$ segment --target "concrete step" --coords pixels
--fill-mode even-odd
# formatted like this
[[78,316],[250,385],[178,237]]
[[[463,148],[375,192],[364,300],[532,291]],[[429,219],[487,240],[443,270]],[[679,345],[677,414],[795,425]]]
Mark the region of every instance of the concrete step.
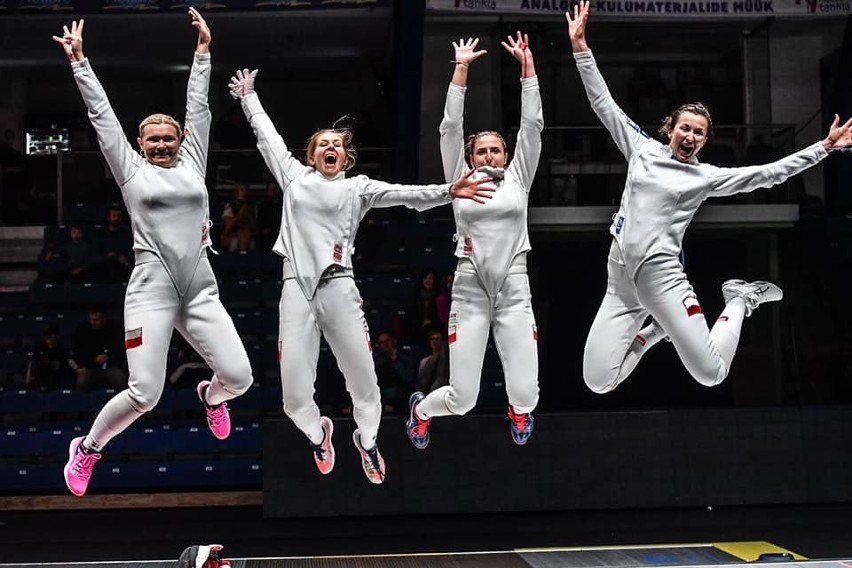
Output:
[[0,287],[12,287],[16,288],[29,286],[35,280],[37,273],[35,269],[30,270],[4,270],[0,271]]
[[23,241],[2,242],[0,245],[0,264],[19,263],[30,263],[35,264],[43,246],[41,241]]
[[44,226],[21,226],[17,227],[11,226],[0,226],[0,242],[23,239],[24,240],[42,240],[44,233]]

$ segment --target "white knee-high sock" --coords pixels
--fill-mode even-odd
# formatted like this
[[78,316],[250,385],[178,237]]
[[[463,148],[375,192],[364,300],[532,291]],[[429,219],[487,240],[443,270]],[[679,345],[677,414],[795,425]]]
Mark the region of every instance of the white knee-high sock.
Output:
[[652,320],[650,324],[640,330],[628,350],[619,371],[618,380],[619,383],[632,373],[642,356],[652,347],[667,336],[666,332],[661,328],[657,322]]
[[711,339],[716,347],[719,354],[725,364],[727,369],[730,369],[731,363],[734,357],[739,342],[742,324],[745,316],[746,307],[743,299],[738,297],[732,299],[727,305],[713,326],[710,332]]
[[450,390],[450,386],[443,386],[428,394],[421,402],[416,405],[415,410],[418,417],[424,420],[427,420],[433,417],[445,416],[453,414],[449,409],[446,403],[446,397]]

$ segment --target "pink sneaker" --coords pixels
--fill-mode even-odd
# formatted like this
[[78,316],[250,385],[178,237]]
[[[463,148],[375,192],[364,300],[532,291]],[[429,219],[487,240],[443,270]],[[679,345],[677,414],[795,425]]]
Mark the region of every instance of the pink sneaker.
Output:
[[353,433],[353,442],[361,455],[363,470],[369,481],[374,484],[382,484],[385,478],[385,462],[376,445],[371,450],[365,450],[362,446],[360,440],[360,430],[356,429]]
[[101,454],[97,453],[84,453],[80,447],[85,437],[77,437],[71,440],[69,448],[69,459],[64,468],[64,476],[66,484],[72,494],[79,497],[85,494],[95,464],[101,458]]
[[323,441],[319,444],[310,444],[311,448],[313,452],[316,465],[321,474],[325,475],[331,472],[335,463],[335,451],[332,443],[333,423],[328,417],[322,416],[319,420],[324,433]]
[[203,381],[198,384],[197,389],[198,395],[205,407],[208,425],[212,433],[217,439],[222,440],[227,439],[231,430],[231,425],[229,413],[226,401],[214,406],[209,405],[206,400],[205,395],[211,384],[211,381]]

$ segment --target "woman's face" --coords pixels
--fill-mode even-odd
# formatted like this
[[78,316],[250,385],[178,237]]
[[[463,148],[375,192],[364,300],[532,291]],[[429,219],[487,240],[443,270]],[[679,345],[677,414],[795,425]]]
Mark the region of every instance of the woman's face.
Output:
[[435,275],[431,273],[427,273],[422,279],[422,288],[432,290],[435,286],[436,280]]
[[473,144],[471,162],[474,168],[485,166],[500,168],[504,167],[507,161],[507,154],[502,141],[498,136],[487,134],[476,139]]
[[698,153],[707,141],[707,136],[709,128],[709,124],[707,118],[702,115],[684,111],[680,113],[677,122],[672,128],[670,135],[670,147],[676,159],[682,162],[686,162]]
[[346,153],[343,138],[340,134],[328,131],[318,136],[316,143],[311,153],[308,157],[308,163],[327,177],[333,177],[345,169],[346,163]]
[[181,138],[180,134],[172,124],[148,124],[143,127],[142,136],[138,138],[138,142],[145,157],[151,164],[163,167],[170,167],[176,159],[181,142]]

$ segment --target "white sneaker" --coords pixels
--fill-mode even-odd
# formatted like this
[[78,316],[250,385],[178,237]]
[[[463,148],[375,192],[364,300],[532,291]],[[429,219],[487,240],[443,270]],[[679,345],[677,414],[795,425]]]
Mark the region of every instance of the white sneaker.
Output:
[[750,316],[753,310],[761,304],[767,302],[780,301],[783,297],[783,292],[777,285],[764,281],[760,281],[748,282],[743,280],[733,279],[723,283],[722,288],[722,292],[726,305],[733,299],[738,297],[743,299],[746,307],[746,317]]

